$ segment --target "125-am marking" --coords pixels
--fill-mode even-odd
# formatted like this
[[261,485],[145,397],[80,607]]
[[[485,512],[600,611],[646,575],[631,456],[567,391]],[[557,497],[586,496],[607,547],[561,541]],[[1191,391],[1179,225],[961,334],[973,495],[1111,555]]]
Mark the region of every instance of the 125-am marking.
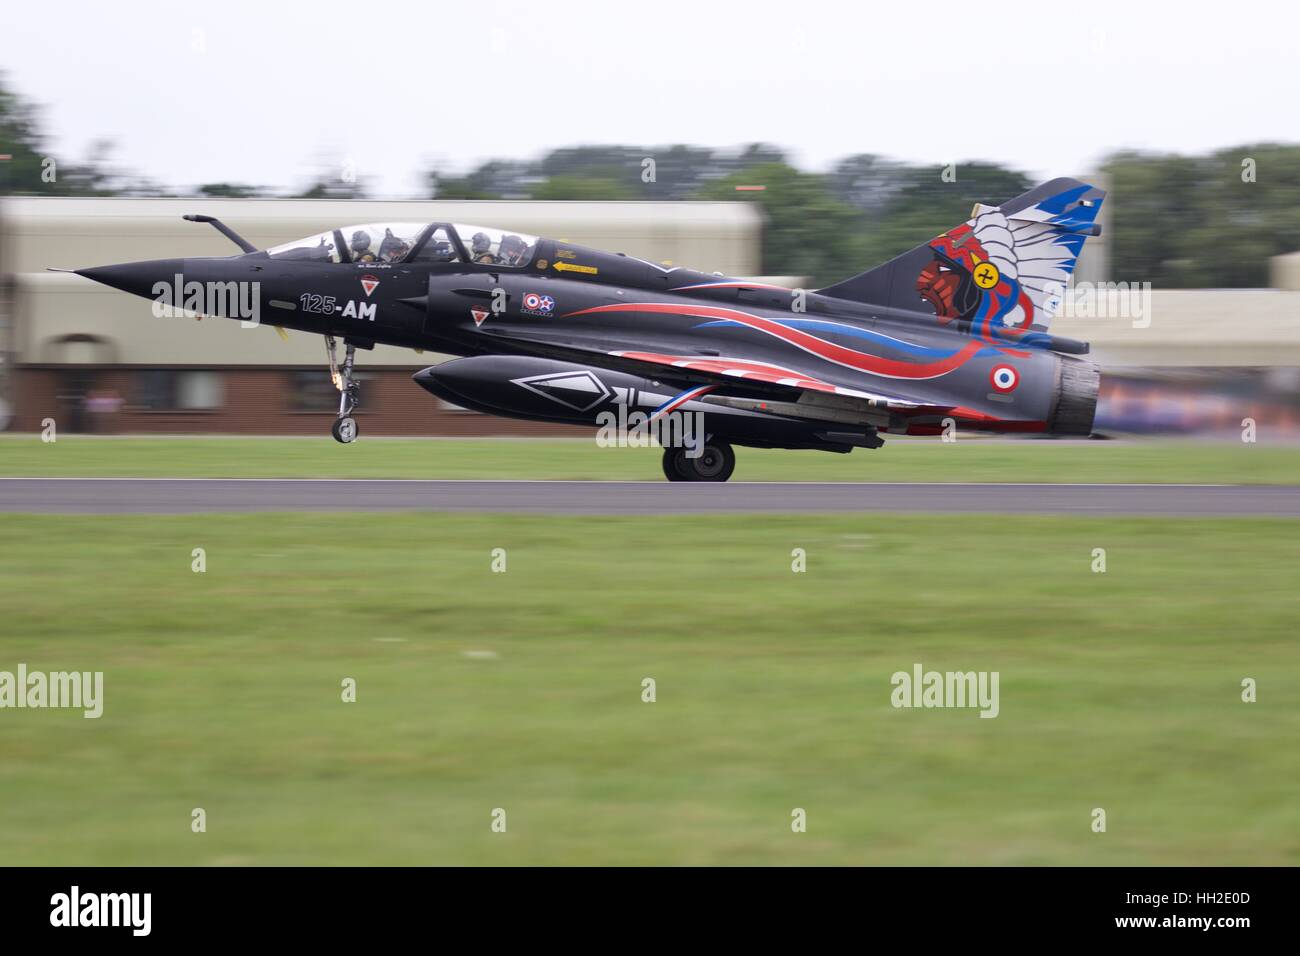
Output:
[[335,297],[309,293],[304,293],[299,299],[303,312],[324,314],[328,315],[340,313],[343,317],[375,321],[377,310],[377,303],[359,303],[350,299],[342,307],[336,303]]

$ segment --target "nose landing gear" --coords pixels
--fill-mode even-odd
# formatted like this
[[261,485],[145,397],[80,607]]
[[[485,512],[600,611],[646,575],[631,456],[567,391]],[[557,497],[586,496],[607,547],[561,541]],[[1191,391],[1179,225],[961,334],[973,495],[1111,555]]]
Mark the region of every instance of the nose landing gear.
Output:
[[326,336],[325,341],[331,377],[334,386],[340,393],[338,416],[331,430],[334,439],[341,443],[351,443],[358,437],[359,429],[352,413],[359,403],[359,383],[353,379],[355,345],[345,341],[345,357],[341,364],[336,361],[336,339],[332,336]]

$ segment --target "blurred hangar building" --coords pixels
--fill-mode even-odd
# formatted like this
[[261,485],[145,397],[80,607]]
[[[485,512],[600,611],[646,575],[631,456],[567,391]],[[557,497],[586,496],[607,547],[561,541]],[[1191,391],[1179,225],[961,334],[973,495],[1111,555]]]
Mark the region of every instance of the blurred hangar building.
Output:
[[[210,226],[182,220],[189,212],[217,216],[261,249],[351,223],[455,221],[514,230],[625,253],[652,261],[751,277],[759,270],[763,219],[754,204],[739,202],[496,202],[14,197],[0,203],[0,272],[5,278],[0,311],[0,415],[14,431],[39,431],[43,419],[53,418],[62,432],[328,434],[339,398],[330,381],[322,337],[288,330],[284,341],[273,327],[244,328],[232,319],[155,318],[150,301],[112,290],[72,274],[45,271],[160,258],[232,255],[235,247]],[[441,355],[381,346],[357,353],[363,401],[357,413],[368,435],[564,434],[569,428],[479,415],[442,404],[409,380],[412,372],[443,360]]]

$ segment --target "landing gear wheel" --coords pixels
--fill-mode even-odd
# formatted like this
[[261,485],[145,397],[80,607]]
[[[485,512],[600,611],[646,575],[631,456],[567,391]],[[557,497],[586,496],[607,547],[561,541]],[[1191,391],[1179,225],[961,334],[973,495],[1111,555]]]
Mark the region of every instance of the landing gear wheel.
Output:
[[359,433],[359,429],[356,422],[351,416],[336,419],[332,427],[332,435],[336,441],[346,444],[355,441]]
[[355,441],[359,434],[359,429],[352,415],[359,402],[359,383],[354,380],[353,373],[355,354],[355,345],[345,340],[345,358],[341,364],[336,361],[336,342],[334,336],[326,336],[325,340],[332,382],[340,394],[338,416],[331,430],[335,441],[346,444]]
[[677,459],[683,450],[672,447],[663,449],[662,464],[663,473],[669,482],[677,482],[689,480],[677,466]]
[[692,458],[686,454],[687,449],[681,448],[666,449],[663,460],[663,469],[666,477],[671,481],[724,482],[731,478],[735,465],[735,455],[731,445],[723,439],[712,438],[707,440],[701,454]]

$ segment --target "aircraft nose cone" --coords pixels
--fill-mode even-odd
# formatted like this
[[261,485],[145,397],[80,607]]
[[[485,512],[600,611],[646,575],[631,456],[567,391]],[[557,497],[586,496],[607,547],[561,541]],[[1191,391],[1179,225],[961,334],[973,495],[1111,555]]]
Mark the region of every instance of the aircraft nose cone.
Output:
[[458,360],[452,360],[439,365],[428,367],[414,374],[413,379],[422,386],[427,388],[436,385],[448,386],[474,381],[475,377],[468,370],[462,369],[461,364]]
[[439,398],[455,405],[462,405],[476,400],[484,389],[484,383],[472,374],[473,366],[466,368],[462,365],[463,360],[454,360],[423,369],[412,376],[413,380],[424,389]]
[[153,299],[155,285],[160,282],[172,285],[179,275],[183,284],[184,259],[165,259],[112,265],[76,270],[76,274],[116,289]]
[[432,366],[415,373],[412,377],[415,382],[428,391],[441,397],[445,394],[447,384],[445,380],[448,376],[440,374],[438,366]]

